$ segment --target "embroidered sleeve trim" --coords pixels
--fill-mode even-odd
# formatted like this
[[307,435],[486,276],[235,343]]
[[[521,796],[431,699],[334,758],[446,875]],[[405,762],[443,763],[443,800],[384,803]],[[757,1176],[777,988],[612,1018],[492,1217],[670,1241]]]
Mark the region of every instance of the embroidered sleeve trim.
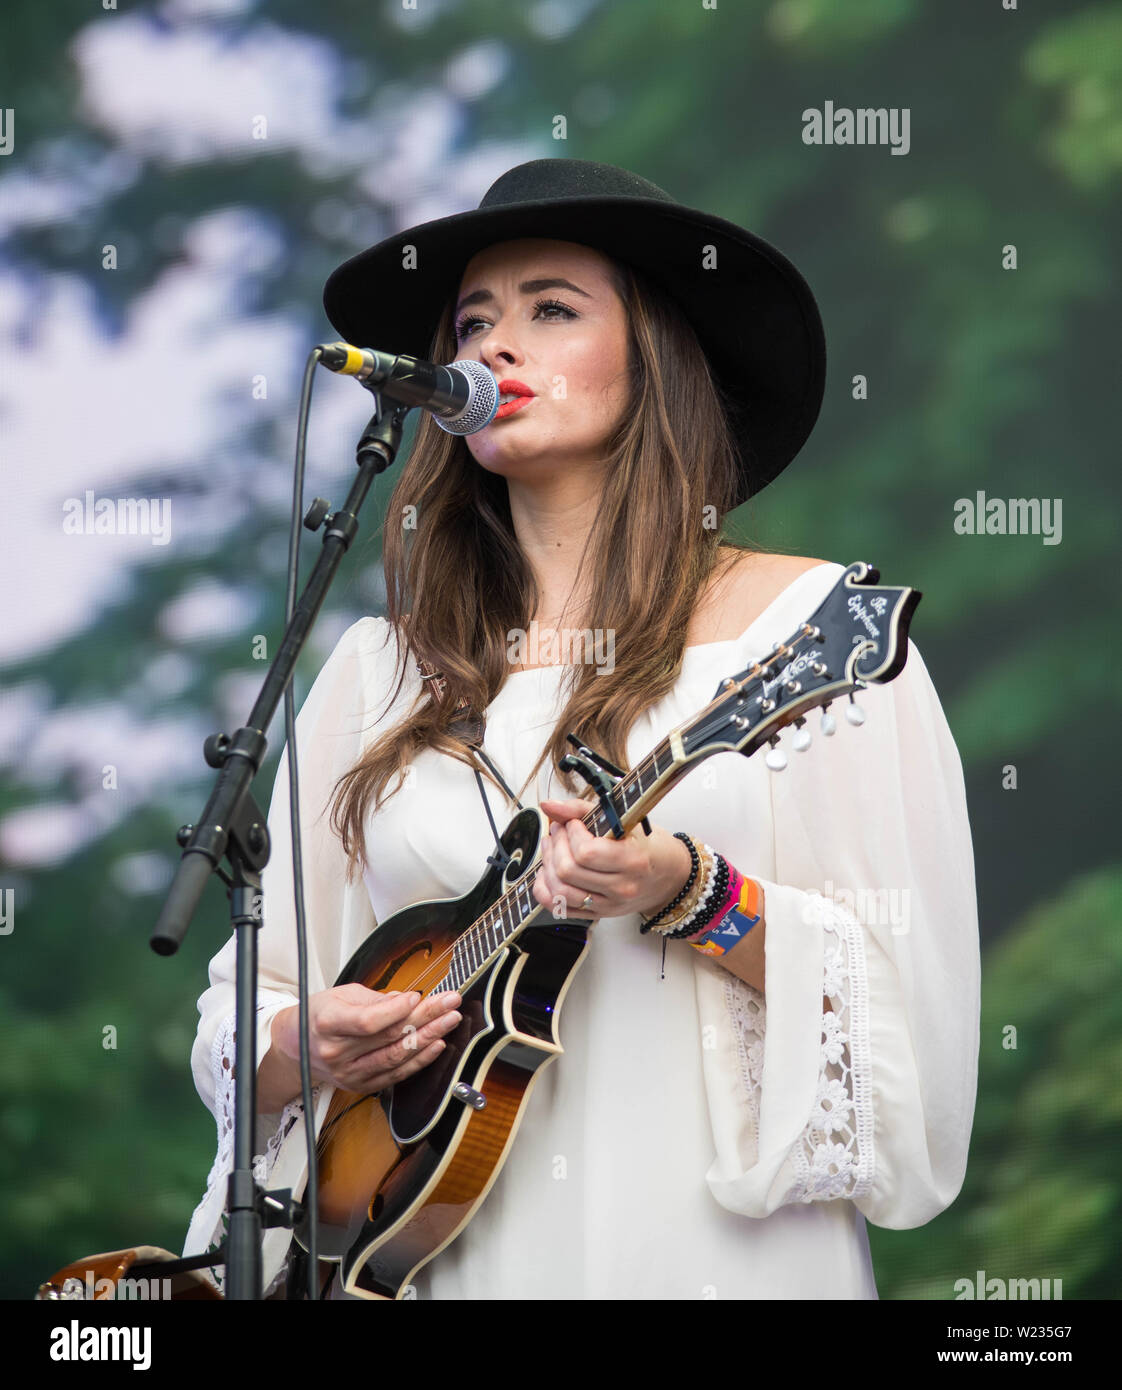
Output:
[[[218,1189],[222,1192],[218,1222],[207,1246],[207,1251],[216,1251],[226,1238],[228,1227],[225,1188],[233,1167],[235,1099],[234,1069],[236,1037],[232,1012],[222,1022],[217,1031],[212,1048],[211,1061],[215,1085],[215,1115],[217,1131],[216,1156],[207,1180],[206,1191],[196,1211],[213,1199]],[[254,1181],[267,1188],[282,1144],[296,1124],[303,1121],[303,1104],[297,1099],[287,1104],[281,1112],[277,1127],[267,1140],[264,1153],[254,1155],[253,1162]],[[287,1276],[287,1260],[262,1294],[267,1297],[278,1289]],[[206,1271],[221,1292],[225,1292],[225,1271],[220,1265]],[[320,1092],[317,1086],[312,1093],[313,1110]]]
[[[851,916],[835,907],[823,913],[824,943],[823,994],[833,1007],[823,1012],[818,1078],[814,1103],[806,1127],[788,1156],[794,1174],[782,1204],[858,1198],[871,1189],[875,1167],[868,987],[862,926]],[[766,1004],[762,993],[731,975],[725,984],[725,997],[733,1022],[740,1068],[758,1151],[759,1117],[766,1030]]]

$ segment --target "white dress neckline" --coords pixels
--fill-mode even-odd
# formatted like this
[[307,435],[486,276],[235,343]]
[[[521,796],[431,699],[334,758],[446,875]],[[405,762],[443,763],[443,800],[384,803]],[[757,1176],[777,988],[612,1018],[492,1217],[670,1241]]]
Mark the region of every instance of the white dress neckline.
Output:
[[[683,670],[688,662],[702,660],[712,651],[739,645],[745,642],[754,630],[768,619],[774,609],[788,599],[798,585],[824,568],[832,567],[833,563],[826,561],[811,567],[799,574],[765,607],[739,635],[731,638],[686,646],[683,651]],[[548,665],[511,671],[488,709],[488,713],[494,711],[516,687],[520,698],[528,697],[531,683],[520,678],[533,676],[539,678],[539,689],[543,694],[551,686],[557,674],[571,670],[571,665],[564,663],[554,663]]]
[[[823,568],[831,566],[834,562],[822,562],[802,572],[783,589],[753,620],[743,632],[734,637],[686,646],[683,651],[683,660],[691,653],[707,651],[714,648],[740,643],[749,635],[756,626],[763,622],[777,605],[788,597],[791,591],[805,578]],[[564,663],[553,663],[548,665],[511,671],[507,678],[535,674],[545,671],[563,671],[570,668]]]

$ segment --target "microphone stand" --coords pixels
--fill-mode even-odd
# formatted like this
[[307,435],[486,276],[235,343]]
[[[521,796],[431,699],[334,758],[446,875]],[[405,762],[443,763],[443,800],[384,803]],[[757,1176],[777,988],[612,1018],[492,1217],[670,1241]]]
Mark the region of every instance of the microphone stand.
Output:
[[[291,679],[298,658],[346,550],[358,531],[358,513],[375,477],[394,463],[409,406],[398,405],[384,418],[381,396],[374,392],[376,408],[355,450],[358,472],[343,508],[331,514],[326,500],[316,497],[304,517],[304,525],[313,532],[325,524],[321,553],[297,604],[246,724],[231,737],[220,733],[204,740],[204,757],[220,773],[198,824],[181,826],[176,837],[184,852],[149,943],[162,956],[176,953],[212,872],[227,885],[231,925],[236,934],[236,1049],[234,1161],[227,1188],[228,1234],[225,1245],[226,1297],[236,1301],[262,1298],[262,1228],[297,1224],[303,1212],[288,1190],[263,1193],[254,1180],[252,1168],[256,1113],[257,1073],[256,1042],[257,930],[262,926],[261,870],[271,856],[267,820],[248,789],[266,753],[265,732]],[[230,864],[229,874],[219,866],[224,857]]]

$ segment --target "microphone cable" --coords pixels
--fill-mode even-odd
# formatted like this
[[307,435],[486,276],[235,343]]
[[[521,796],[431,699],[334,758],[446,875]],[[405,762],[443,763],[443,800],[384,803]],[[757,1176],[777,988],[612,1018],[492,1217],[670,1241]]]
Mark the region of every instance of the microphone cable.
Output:
[[[288,752],[288,775],[297,949],[297,972],[301,1093],[308,1164],[303,1203],[306,1218],[308,1297],[312,1302],[319,1299],[318,1234],[318,1161],[314,1110],[312,1105],[309,1030],[309,993],[306,922],[302,866],[302,848],[294,686],[295,667],[284,693],[285,735]],[[298,410],[284,628],[291,622],[296,602],[302,522],[307,431],[313,383],[322,347],[316,346],[309,355],[303,375]]]

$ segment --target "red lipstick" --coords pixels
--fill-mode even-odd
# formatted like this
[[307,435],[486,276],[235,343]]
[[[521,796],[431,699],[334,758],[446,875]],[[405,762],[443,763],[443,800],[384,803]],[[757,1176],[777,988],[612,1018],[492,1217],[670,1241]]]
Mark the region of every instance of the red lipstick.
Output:
[[499,382],[500,395],[516,395],[516,399],[508,401],[499,406],[493,419],[505,418],[522,408],[534,398],[534,392],[523,383],[514,379],[504,379]]

